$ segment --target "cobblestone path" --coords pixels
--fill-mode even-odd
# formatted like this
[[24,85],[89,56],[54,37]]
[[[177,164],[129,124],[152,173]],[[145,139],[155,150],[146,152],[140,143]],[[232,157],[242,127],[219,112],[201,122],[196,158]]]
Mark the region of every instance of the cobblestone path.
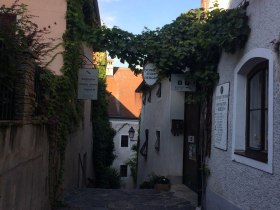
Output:
[[153,190],[144,189],[122,190],[102,189],[90,188],[83,189],[77,190],[73,192],[66,197],[65,202],[70,206],[67,208],[63,208],[58,210],[107,210],[111,209],[120,210],[196,210],[193,204],[181,196],[176,196],[176,193],[172,192],[168,192],[162,191],[160,192]]

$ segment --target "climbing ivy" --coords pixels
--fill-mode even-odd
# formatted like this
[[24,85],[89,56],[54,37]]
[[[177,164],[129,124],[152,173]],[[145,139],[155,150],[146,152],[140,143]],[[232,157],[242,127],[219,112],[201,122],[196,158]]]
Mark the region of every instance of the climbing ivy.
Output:
[[32,21],[33,15],[28,14],[27,7],[26,5],[18,3],[18,0],[15,0],[13,4],[9,7],[1,4],[0,11],[0,28],[1,26],[0,35],[0,84],[11,87],[16,77],[18,77],[18,67],[22,64],[24,57],[27,52],[32,54],[35,61],[37,65],[43,66],[46,62],[45,57],[56,47],[51,45],[52,39],[45,38],[45,34],[49,33],[49,28],[40,28]]
[[223,50],[228,53],[233,53],[238,49],[243,48],[248,38],[250,31],[248,24],[248,18],[246,14],[247,3],[241,7],[228,10],[217,8],[208,11],[201,9],[195,9],[181,15],[173,22],[155,30],[146,29],[140,34],[136,35],[120,29],[116,27],[110,29],[105,26],[88,28],[80,25],[80,29],[85,31],[83,38],[95,46],[108,51],[110,56],[120,58],[122,62],[128,62],[129,66],[136,74],[141,72],[141,68],[145,63],[150,62],[154,63],[160,76],[165,77],[173,73],[181,72],[187,68],[191,70],[185,73],[188,80],[192,82],[196,82],[198,86],[208,87],[213,85],[218,80],[217,67],[221,54]]
[[[244,47],[250,32],[246,10],[247,5],[235,9],[227,10],[216,8],[210,11],[195,9],[181,15],[173,22],[155,30],[146,29],[140,34],[136,35],[115,27],[111,29],[104,26],[96,26],[96,18],[93,14],[94,6],[90,0],[67,0],[67,10],[66,14],[67,28],[63,38],[63,45],[65,49],[63,54],[64,64],[61,70],[63,76],[56,76],[45,70],[42,75],[41,79],[43,86],[45,102],[50,134],[50,196],[53,207],[59,195],[62,181],[65,150],[69,134],[79,123],[83,103],[77,100],[77,73],[82,64],[81,47],[82,42],[86,42],[97,51],[107,51],[112,58],[117,57],[129,63],[129,67],[137,74],[141,72],[140,67],[149,61],[154,63],[161,78],[188,68],[190,70],[185,73],[188,80],[197,84],[198,90],[211,94],[211,88],[218,78],[217,67],[222,51],[233,53],[238,49]],[[112,138],[114,133],[109,124],[106,107],[104,76],[99,79],[99,101],[93,105],[94,111],[93,120],[94,148],[96,168],[104,169],[111,165],[114,158]],[[23,49],[30,46],[27,38],[24,42],[19,42],[14,49]],[[27,27],[18,34],[25,38],[24,33],[29,31]],[[8,36],[0,33],[2,39],[8,40]],[[14,57],[8,59],[16,61],[17,53]],[[32,26],[37,30],[36,25],[26,22]],[[8,10],[1,6],[1,11]],[[97,180],[103,175],[99,173]],[[38,33],[43,32],[38,29]],[[48,51],[38,51],[44,53]],[[1,61],[1,65],[6,63]],[[11,67],[16,69],[16,65]],[[13,55],[9,52],[8,56]],[[23,45],[20,43],[28,43]]]
[[65,151],[69,135],[75,128],[79,126],[79,123],[82,118],[82,112],[83,102],[77,99],[77,83],[78,79],[77,77],[79,68],[82,66],[81,50],[81,41],[77,35],[68,23],[67,29],[63,37],[63,48],[64,46],[63,59],[64,62],[61,71],[64,74],[60,76],[54,75],[48,70],[42,71],[41,80],[45,97],[46,97],[49,134],[50,139],[49,144],[49,152],[50,150],[49,159],[49,180],[50,200],[53,208],[57,205],[61,195],[61,189],[63,178],[65,154]]
[[114,144],[113,139],[115,135],[115,130],[111,126],[109,121],[108,110],[108,103],[107,99],[108,93],[106,89],[106,65],[107,61],[105,53],[99,53],[99,55],[95,61],[99,70],[98,93],[98,100],[93,102],[92,107],[93,112],[92,116],[93,120],[93,148],[94,164],[94,168],[96,179],[95,181],[96,187],[103,188],[119,188],[120,184],[120,178],[117,172],[110,168],[115,158],[114,151]]

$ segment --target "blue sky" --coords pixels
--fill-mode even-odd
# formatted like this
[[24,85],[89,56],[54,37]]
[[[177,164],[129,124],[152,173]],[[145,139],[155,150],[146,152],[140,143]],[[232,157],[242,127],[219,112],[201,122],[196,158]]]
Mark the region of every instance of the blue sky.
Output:
[[[132,33],[137,34],[141,33],[145,27],[146,27],[152,30],[170,23],[174,20],[181,14],[184,13],[193,8],[199,8],[201,0],[98,0],[101,21],[107,26],[110,27],[116,26],[122,29]],[[115,62],[118,66],[122,66],[122,64]]]

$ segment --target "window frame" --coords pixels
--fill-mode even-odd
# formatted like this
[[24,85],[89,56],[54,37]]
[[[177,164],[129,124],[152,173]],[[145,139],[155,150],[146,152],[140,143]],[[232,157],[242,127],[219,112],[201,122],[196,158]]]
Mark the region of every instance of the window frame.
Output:
[[[265,61],[261,63],[259,63],[251,70],[247,76],[247,93],[246,98],[247,102],[246,109],[246,143],[245,156],[247,156],[253,159],[258,160],[263,162],[267,162],[267,151],[263,151],[265,150],[265,118],[265,112],[269,109],[265,107],[266,103],[265,99],[267,99],[267,95],[265,95],[265,91],[268,86],[267,81],[265,81],[266,77],[265,78],[264,74],[268,73],[268,63],[269,62]],[[251,146],[250,145],[250,115],[253,110],[254,112],[254,110],[250,108],[251,102],[250,103],[251,95],[251,89],[250,85],[252,80],[258,73],[261,73],[262,80],[261,81],[261,105],[260,109],[261,113],[260,128],[261,126],[261,149],[259,150],[256,149]]]
[[156,96],[159,98],[161,98],[162,94],[162,86],[160,81],[158,84],[158,85],[156,93]]
[[[236,66],[234,70],[234,79],[232,105],[233,103],[232,116],[232,150],[231,148],[232,155],[231,157],[232,161],[237,162],[268,173],[273,173],[273,114],[274,100],[273,96],[274,76],[274,53],[272,50],[264,48],[255,48],[244,55]],[[247,76],[256,65],[264,61],[268,61],[268,120],[267,118],[268,139],[267,150],[268,148],[267,157],[267,162],[263,162],[252,158],[244,154],[246,147],[246,106],[247,80]]]
[[147,129],[145,129],[145,141],[140,149],[140,153],[145,159],[146,160],[147,160],[148,154],[148,148],[149,134],[149,130]]
[[[129,139],[128,135],[121,135],[120,142],[120,147],[123,148],[128,148],[129,146]],[[122,142],[123,144],[123,137],[127,137],[127,146],[123,146]],[[125,138],[125,140],[126,140],[126,139]]]
[[156,152],[159,152],[160,150],[160,139],[161,141],[160,136],[160,131],[158,130],[156,130],[156,135],[155,148]]

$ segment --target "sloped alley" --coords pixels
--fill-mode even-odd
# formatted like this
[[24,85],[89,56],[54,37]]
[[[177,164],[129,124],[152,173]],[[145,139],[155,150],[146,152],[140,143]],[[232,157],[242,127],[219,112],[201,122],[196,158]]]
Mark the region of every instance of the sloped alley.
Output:
[[86,188],[74,191],[67,195],[65,201],[67,207],[61,208],[57,210],[107,210],[111,209],[122,210],[126,209],[133,210],[160,210],[164,209],[169,210],[194,210],[196,205],[196,196],[189,189],[182,185],[173,185],[170,191],[158,191],[151,189],[131,189],[133,190],[121,189],[116,190],[114,189],[106,189]]

